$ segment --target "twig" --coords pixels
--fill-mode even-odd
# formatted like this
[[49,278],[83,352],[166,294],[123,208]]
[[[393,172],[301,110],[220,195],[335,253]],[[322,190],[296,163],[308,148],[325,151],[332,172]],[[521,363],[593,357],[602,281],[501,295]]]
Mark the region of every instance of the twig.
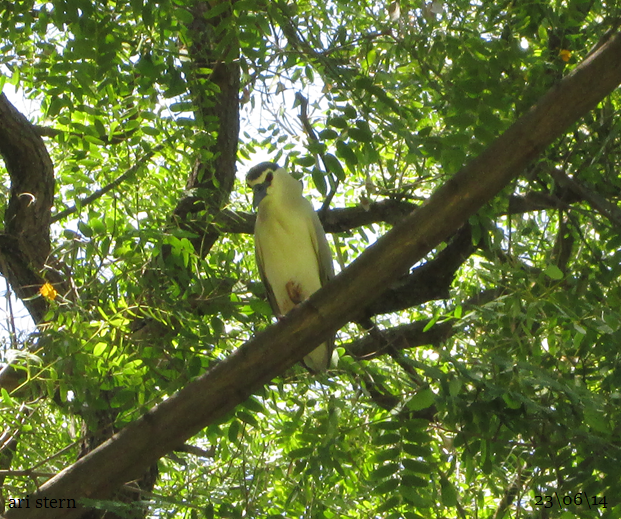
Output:
[[178,452],[182,452],[194,455],[195,456],[203,458],[213,458],[215,453],[215,446],[212,446],[207,450],[200,448],[200,447],[188,444],[184,444],[174,451]]
[[[84,138],[84,133],[82,133],[71,131],[66,131],[50,127],[39,125],[34,125],[33,123],[32,127],[36,133],[38,135],[42,137],[49,137],[54,138],[60,135],[66,135],[80,138]],[[111,138],[106,135],[101,135],[95,136],[106,145],[114,145],[122,143],[134,134],[137,128],[118,134],[113,135]]]
[[557,169],[551,169],[550,173],[554,180],[559,183],[562,187],[566,187],[590,204],[593,209],[610,220],[617,228],[621,228],[621,210],[614,204],[610,202],[604,197],[588,188],[580,182],[574,178],[569,177],[565,172]]
[[[6,297],[8,309],[8,314],[7,318],[9,330],[9,335],[11,347],[13,349],[17,349],[17,338],[15,322],[15,318],[13,309],[12,300],[11,287],[8,281],[5,278],[6,288]],[[7,266],[5,261],[3,257],[0,257],[0,261],[2,264],[2,271],[7,273]]]
[[[81,200],[79,204],[79,207],[83,207],[91,203],[100,198],[107,193],[118,186],[137,171],[141,167],[147,162],[158,152],[163,148],[164,144],[159,144],[152,149],[130,168],[110,183],[87,197]],[[77,204],[54,215],[51,220],[52,223],[56,222],[78,211],[78,206]]]
[[34,471],[27,469],[29,470],[0,470],[0,477],[12,476],[13,477],[22,477],[24,476],[32,478],[37,477],[44,477],[49,478],[54,476],[58,473],[38,472]]

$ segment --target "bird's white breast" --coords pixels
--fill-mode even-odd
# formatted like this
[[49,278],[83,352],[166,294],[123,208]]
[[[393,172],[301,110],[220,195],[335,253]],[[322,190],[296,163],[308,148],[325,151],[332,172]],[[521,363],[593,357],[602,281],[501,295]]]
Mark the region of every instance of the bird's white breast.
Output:
[[312,217],[313,210],[311,204],[301,196],[294,204],[278,202],[266,199],[260,204],[255,232],[255,239],[261,250],[265,275],[271,286],[281,314],[285,314],[299,302],[292,300],[291,291],[299,290],[301,300],[305,299],[321,287],[317,254],[313,242],[315,238]]

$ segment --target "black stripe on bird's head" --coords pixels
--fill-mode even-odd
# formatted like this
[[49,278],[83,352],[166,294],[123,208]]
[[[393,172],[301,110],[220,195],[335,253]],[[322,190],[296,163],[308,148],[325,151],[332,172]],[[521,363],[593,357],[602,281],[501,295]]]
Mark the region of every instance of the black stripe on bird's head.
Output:
[[281,168],[276,163],[264,162],[255,166],[249,170],[246,176],[246,181],[249,187],[253,188],[253,208],[257,208],[262,200],[267,194],[267,190],[271,184],[274,176],[274,172]]

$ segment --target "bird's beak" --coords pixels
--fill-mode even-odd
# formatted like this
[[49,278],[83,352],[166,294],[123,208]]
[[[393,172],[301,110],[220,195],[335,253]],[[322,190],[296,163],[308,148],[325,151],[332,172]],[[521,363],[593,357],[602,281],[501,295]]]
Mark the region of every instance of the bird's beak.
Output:
[[253,209],[257,209],[260,203],[265,197],[267,194],[267,189],[270,185],[266,182],[258,184],[253,187]]

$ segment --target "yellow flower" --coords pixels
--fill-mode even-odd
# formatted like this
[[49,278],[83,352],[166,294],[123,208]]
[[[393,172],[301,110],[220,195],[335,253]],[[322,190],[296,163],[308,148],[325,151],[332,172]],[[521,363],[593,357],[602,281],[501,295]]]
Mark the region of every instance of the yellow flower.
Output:
[[39,290],[40,294],[47,299],[52,301],[53,300],[57,297],[58,293],[50,283],[44,283]]
[[561,49],[559,52],[559,55],[564,62],[568,62],[571,56],[571,52],[569,50],[565,49]]

